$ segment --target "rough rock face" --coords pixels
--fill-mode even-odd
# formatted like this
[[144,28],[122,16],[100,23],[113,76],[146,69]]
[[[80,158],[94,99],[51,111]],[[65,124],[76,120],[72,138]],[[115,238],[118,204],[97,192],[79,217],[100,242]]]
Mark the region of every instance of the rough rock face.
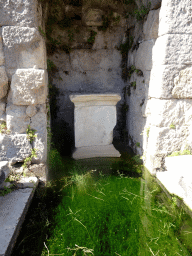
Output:
[[143,25],[143,35],[140,28],[140,30],[135,26],[135,31],[139,31],[139,35],[143,37],[139,39],[139,36],[137,35],[138,40],[137,47],[129,51],[128,58],[128,69],[135,68],[131,75],[127,89],[126,95],[129,108],[127,115],[127,124],[129,139],[129,144],[138,154],[142,155],[146,148],[146,142],[147,138],[145,129],[146,121],[146,104],[148,97],[148,89],[151,82],[151,73],[153,62],[153,50],[158,36],[159,16],[159,10],[153,10],[149,12],[149,13]]
[[25,158],[30,156],[32,147],[31,146],[28,139],[26,134],[18,134],[14,135],[0,135],[0,161],[8,161],[12,164],[16,163],[17,162],[23,162]]
[[46,97],[47,97],[46,90],[46,71],[44,70],[32,69],[18,69],[15,73],[12,78],[11,86],[12,100],[13,104],[18,105],[28,105],[41,104],[45,103]]
[[[44,38],[40,35],[38,26],[42,27],[42,10],[41,3],[36,0],[2,0],[0,3],[0,124],[3,128],[0,133],[0,161],[8,161],[9,165],[18,162],[22,162],[31,155],[33,146],[30,142],[26,133],[32,123],[33,129],[38,130],[40,125],[43,130],[43,141],[40,149],[41,155],[39,162],[46,161],[46,150],[42,150],[43,145],[46,149],[46,132],[47,120],[45,104],[47,97],[47,87],[48,81],[46,67],[47,69],[45,42]],[[43,120],[38,118],[37,122],[32,121],[32,118],[38,115],[44,115],[44,122],[40,123]],[[0,172],[0,176],[5,175]]]
[[8,78],[6,73],[5,68],[6,67],[2,66],[0,68],[0,99],[1,99],[7,95],[8,89]]
[[3,26],[2,31],[2,35],[4,47],[5,60],[5,64],[8,74],[10,81],[12,76],[17,69],[28,68],[33,68],[34,66],[38,69],[46,69],[46,61],[45,48],[45,44],[37,28],[22,27],[16,26]]
[[145,163],[147,168],[153,173],[164,168],[164,158],[169,154],[175,151],[183,150],[185,147],[192,148],[191,139],[191,98],[191,60],[190,56],[191,48],[191,35],[189,34],[191,22],[189,22],[190,13],[188,12],[191,6],[191,2],[183,0],[178,2],[165,0],[162,4],[159,15],[159,26],[158,37],[153,48],[152,55],[152,67],[149,86],[149,90],[148,94],[149,98],[146,103],[145,110],[145,115],[147,118],[144,131],[147,131],[147,137],[145,140]]
[[0,5],[0,26],[20,26],[33,27],[38,26],[38,17],[39,15],[37,11],[37,1],[35,0],[21,0],[23,1],[17,0],[1,0]]
[[1,187],[1,186],[7,177],[10,171],[9,170],[8,161],[0,161],[0,189]]

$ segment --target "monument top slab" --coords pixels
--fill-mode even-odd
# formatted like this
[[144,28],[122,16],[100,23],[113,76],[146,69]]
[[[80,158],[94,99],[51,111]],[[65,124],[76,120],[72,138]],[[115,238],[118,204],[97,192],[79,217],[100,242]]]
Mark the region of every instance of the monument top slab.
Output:
[[104,106],[109,105],[116,105],[119,100],[120,102],[121,96],[118,94],[86,94],[82,95],[70,95],[70,99],[75,105],[76,106],[80,105],[81,106],[91,106],[100,105]]

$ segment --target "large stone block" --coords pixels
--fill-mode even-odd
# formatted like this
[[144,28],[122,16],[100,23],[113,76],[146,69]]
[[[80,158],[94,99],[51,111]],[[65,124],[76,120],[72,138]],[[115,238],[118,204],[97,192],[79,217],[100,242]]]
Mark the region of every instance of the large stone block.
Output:
[[36,0],[1,0],[0,3],[0,26],[21,26],[32,27],[36,27],[41,24],[38,23],[40,13],[38,13],[37,2]]
[[[146,105],[145,114],[148,118],[148,124],[151,125],[159,127],[170,127],[171,124],[173,124],[177,127],[181,127],[180,126],[185,124],[186,123],[185,116],[186,110],[185,105],[185,101],[183,100],[178,100],[174,99],[170,100],[157,99],[153,98],[149,100],[148,100]],[[190,109],[188,105],[188,111],[191,113],[192,106]]]
[[97,71],[100,69],[115,69],[120,68],[121,62],[122,57],[119,51],[115,50],[100,50],[96,51],[84,50],[74,50],[70,53],[72,69],[75,71],[82,71],[80,72],[89,71]]
[[0,99],[1,99],[7,95],[8,87],[8,78],[6,73],[5,68],[6,67],[2,66],[0,68]]
[[185,69],[186,66],[184,65],[177,65],[171,64],[173,65],[153,65],[150,76],[149,91],[149,97],[160,98],[168,99],[169,98],[173,98],[172,91],[174,87],[174,78],[178,76],[180,71],[184,69]]
[[94,50],[105,49],[114,49],[118,47],[120,47],[120,45],[123,41],[125,35],[125,29],[122,27],[111,27],[104,33],[101,31],[97,31],[97,34],[94,41],[92,49]]
[[125,85],[121,77],[121,69],[117,70],[105,70],[101,69],[97,71],[89,71],[81,72],[71,71],[67,73],[62,71],[62,70],[59,71],[59,75],[62,79],[63,80],[59,80],[55,78],[53,78],[53,83],[58,85],[57,86],[61,91],[62,93],[66,93],[67,91],[74,92],[83,93],[81,92],[90,93],[96,93],[105,92],[111,91],[120,93]]
[[47,73],[45,70],[35,69],[17,69],[17,70],[13,76],[11,84],[12,102],[16,105],[28,105],[41,104],[45,103],[47,95]]
[[33,146],[37,151],[37,157],[36,157],[32,159],[32,163],[35,163],[46,162],[47,156],[47,117],[46,113],[40,112],[37,113],[37,114],[32,117],[31,118],[31,128],[36,130],[35,133],[37,137],[34,139]]
[[191,12],[192,4],[191,0],[184,0],[180,1],[170,0],[163,0],[160,12],[159,37],[160,36],[166,34],[191,34],[192,28],[192,21],[191,23],[192,16]]
[[174,64],[177,65],[190,65],[192,64],[192,60],[190,56],[191,55],[192,47],[192,35],[190,34],[168,34],[160,37],[156,40],[155,45],[153,49],[153,64],[161,65],[159,64],[166,65]]
[[174,78],[174,85],[175,85],[172,91],[172,94],[174,98],[192,98],[192,67],[188,68],[186,68],[180,71],[179,74],[179,75]]
[[104,13],[101,9],[90,9],[92,8],[86,9],[88,8],[84,9],[83,7],[82,12],[82,19],[83,23],[87,26],[102,26],[103,22],[102,15],[103,17]]
[[188,143],[187,139],[189,134],[189,130],[187,126],[183,125],[183,126],[176,127],[176,129],[172,129],[167,127],[162,128],[153,126],[150,129],[148,144],[147,154],[151,155],[160,154],[167,154],[172,152],[182,150],[180,149]]
[[152,68],[152,51],[156,40],[152,39],[151,40],[145,41],[140,44],[138,49],[136,53],[135,60],[135,65],[137,69],[145,70],[150,71]]
[[144,40],[156,39],[158,36],[159,20],[159,8],[158,10],[154,10],[150,11],[147,17],[147,19],[144,24],[143,30],[144,36]]
[[35,28],[22,27],[12,26],[6,26],[8,27],[3,27],[2,32],[4,48],[5,58],[5,64],[9,77],[14,73],[16,69],[21,68],[32,68],[35,66],[40,69],[46,69],[46,50],[44,41],[38,30]]
[[26,134],[17,134],[15,135],[0,135],[0,161],[8,161],[12,164],[16,163],[17,162],[23,162],[25,158],[30,156],[32,147],[31,146]]
[[30,119],[26,114],[26,106],[23,106],[11,105],[6,108],[6,119],[7,129],[14,133],[26,133],[27,128],[30,123]]
[[27,116],[31,117],[35,115],[37,113],[37,109],[36,106],[32,105],[31,105],[27,107],[26,112]]

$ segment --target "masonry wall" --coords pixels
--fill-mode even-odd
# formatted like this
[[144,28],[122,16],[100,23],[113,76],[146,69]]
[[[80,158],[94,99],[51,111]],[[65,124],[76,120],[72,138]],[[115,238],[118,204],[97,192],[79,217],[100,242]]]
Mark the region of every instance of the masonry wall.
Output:
[[[18,162],[23,162],[25,158],[31,156],[32,149],[36,149],[37,157],[32,159],[32,163],[46,162],[47,142],[47,112],[46,108],[47,92],[47,72],[46,51],[44,39],[39,33],[38,26],[43,26],[42,21],[42,9],[40,4],[35,0],[25,0],[21,1],[17,0],[2,0],[0,3],[0,123],[1,127],[0,140],[0,161],[4,161],[4,164],[14,164]],[[35,129],[36,138],[31,144],[26,133],[29,124],[31,129]],[[5,176],[9,174],[7,172]]]
[[136,68],[140,68],[143,72],[145,82],[141,85],[141,78],[134,74],[130,81],[136,81],[137,86],[135,90],[131,87],[131,95],[128,99],[130,110],[128,114],[128,122],[129,142],[134,148],[136,153],[143,154],[144,163],[152,174],[165,169],[164,162],[165,157],[173,152],[192,148],[191,134],[191,113],[192,109],[191,92],[191,32],[192,27],[190,10],[191,6],[191,1],[177,1],[163,0],[160,10],[150,11],[143,28],[143,34],[137,50],[129,53],[129,64],[135,64]]
[[[52,127],[54,143],[62,154],[70,154],[74,147],[74,104],[70,101],[69,96],[73,94],[84,94],[119,93],[123,99],[117,104],[117,125],[114,130],[114,137],[119,138],[123,138],[123,130],[126,129],[126,121],[125,110],[123,113],[124,102],[125,104],[123,89],[126,85],[126,81],[123,77],[122,70],[122,55],[120,49],[120,45],[125,43],[126,38],[127,24],[128,20],[123,16],[123,12],[119,6],[108,7],[104,5],[97,5],[90,1],[84,2],[79,6],[64,5],[57,9],[57,21],[52,24],[49,36],[60,43],[55,48],[50,46],[50,40],[47,40],[48,54],[48,59],[55,65],[54,70],[49,73],[51,86],[57,90],[57,94],[55,102],[51,105],[52,119]],[[66,16],[70,18],[71,27],[61,27],[62,18]],[[111,19],[106,29],[102,28],[103,24],[103,17]],[[49,16],[51,16],[53,6],[50,6]]]

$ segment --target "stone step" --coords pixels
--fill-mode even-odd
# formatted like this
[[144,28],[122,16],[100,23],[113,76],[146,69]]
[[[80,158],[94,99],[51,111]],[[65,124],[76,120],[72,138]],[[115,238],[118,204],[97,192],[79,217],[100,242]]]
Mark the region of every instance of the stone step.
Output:
[[26,214],[29,206],[34,194],[36,188],[38,184],[38,178],[35,183],[34,181],[33,183],[33,187],[20,189],[12,191],[11,193],[7,194],[4,196],[0,196],[0,256],[8,256],[10,255],[15,243]]

